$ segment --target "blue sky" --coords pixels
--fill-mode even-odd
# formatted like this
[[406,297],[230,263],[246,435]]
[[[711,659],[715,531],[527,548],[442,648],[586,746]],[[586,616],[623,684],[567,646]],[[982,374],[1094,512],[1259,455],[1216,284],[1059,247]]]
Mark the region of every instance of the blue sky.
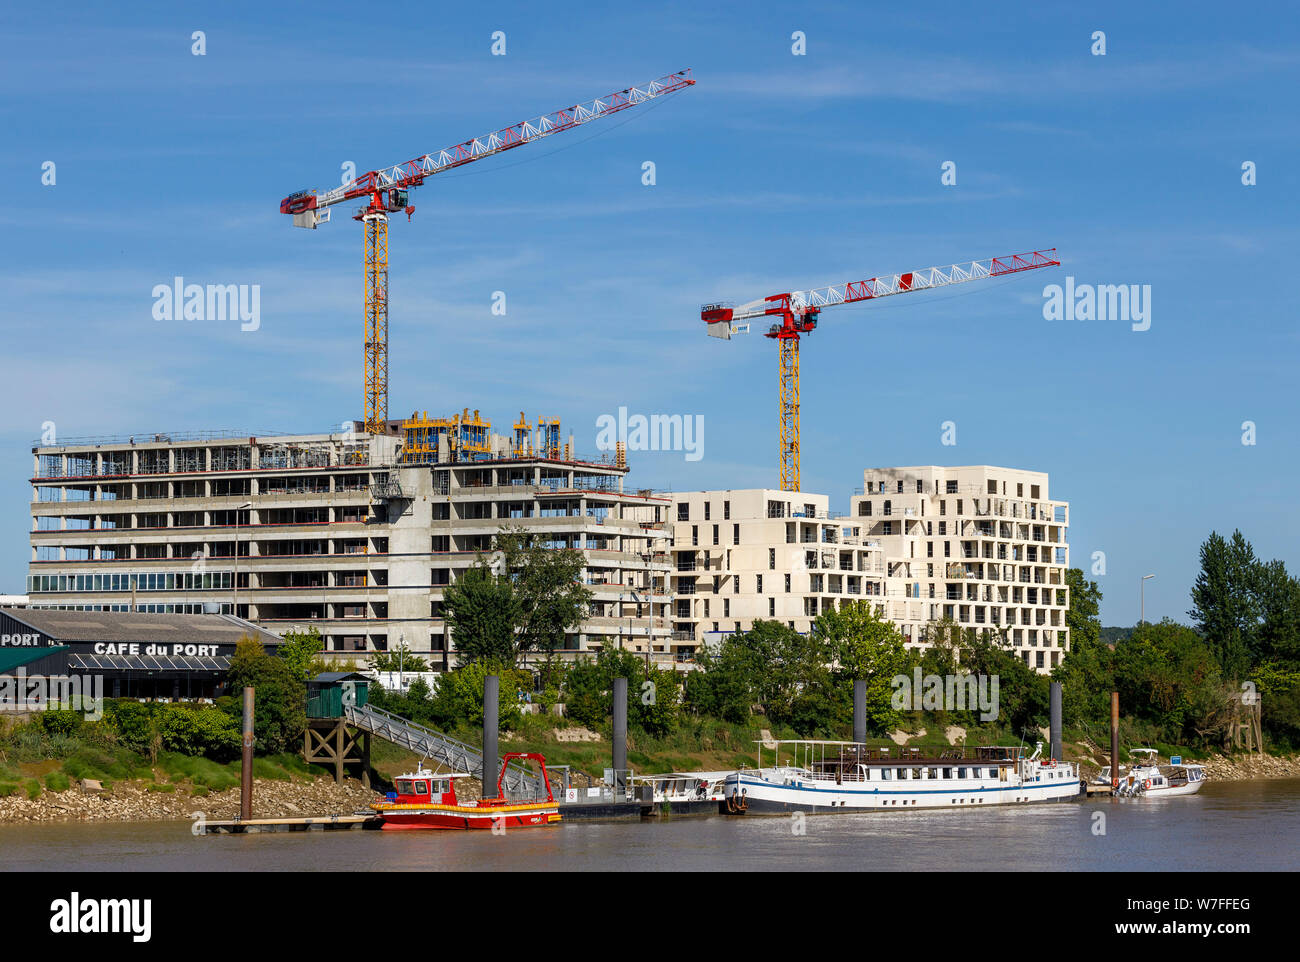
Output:
[[[320,231],[293,230],[277,203],[294,189],[334,187],[345,161],[373,170],[689,65],[698,85],[666,100],[432,179],[412,195],[416,216],[390,226],[390,415],[479,408],[503,431],[518,414],[561,417],[582,452],[595,452],[596,418],[618,410],[704,416],[704,459],[689,464],[680,453],[633,454],[633,485],[671,489],[778,486],[776,345],[754,334],[727,342],[705,337],[698,306],[997,254],[1057,246],[1061,269],[828,311],[802,349],[803,483],[844,509],[866,466],[987,463],[1050,471],[1053,495],[1072,502],[1072,563],[1088,569],[1093,551],[1106,552],[1104,622],[1124,625],[1137,619],[1139,577],[1148,572],[1147,617],[1185,616],[1198,545],[1212,529],[1242,528],[1260,554],[1300,569],[1293,481],[1299,472],[1295,287],[1300,30],[1289,6],[1123,5],[972,15],[969,4],[677,4],[544,10],[534,3],[361,13],[355,4],[8,5],[0,16],[0,171],[9,190],[0,214],[7,403],[0,434],[0,589],[21,591],[28,557],[30,443],[53,420],[61,437],[214,429],[260,432],[330,430],[361,411],[361,230],[341,207]],[[245,333],[233,322],[155,322],[151,289],[180,275],[190,282],[261,285],[261,329]],[[1126,321],[1044,321],[1043,288],[1070,275],[1079,283],[1151,285],[1151,330],[1134,333]],[[942,422],[957,422],[957,446],[941,445]],[[490,314],[495,290],[507,292],[507,316]],[[506,32],[506,56],[490,55],[494,30]],[[943,162],[957,164],[957,186],[940,184]],[[1106,56],[1091,55],[1093,31],[1106,32]],[[41,185],[42,162],[56,162],[56,185]],[[1257,444],[1241,444],[1244,420],[1257,423]],[[1258,184],[1242,185],[1242,162],[1255,162]],[[206,55],[191,55],[193,31],[205,32]],[[806,55],[792,55],[793,32],[806,34]],[[656,184],[640,182],[645,160],[656,163]]]

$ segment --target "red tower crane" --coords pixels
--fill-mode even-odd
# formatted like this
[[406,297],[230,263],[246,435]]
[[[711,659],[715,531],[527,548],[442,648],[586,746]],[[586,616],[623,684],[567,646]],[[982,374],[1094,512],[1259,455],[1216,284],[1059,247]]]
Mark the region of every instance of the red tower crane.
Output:
[[800,426],[799,340],[816,328],[820,312],[824,308],[1059,265],[1054,248],[942,267],[934,267],[811,290],[771,295],[740,306],[718,303],[702,305],[701,314],[709,335],[729,340],[733,333],[749,333],[749,323],[736,323],[773,315],[781,322],[772,324],[764,336],[778,341],[780,352],[780,434],[781,490],[798,491],[801,483]]
[[630,87],[601,98],[556,111],[392,167],[367,172],[345,185],[320,193],[306,190],[296,192],[281,200],[280,211],[293,216],[295,226],[312,229],[329,221],[331,206],[358,198],[364,202],[352,218],[363,223],[365,230],[365,290],[364,423],[366,431],[381,431],[387,418],[388,328],[387,222],[389,213],[405,212],[409,219],[415,208],[409,205],[408,191],[423,184],[427,177],[572,129],[695,84],[688,68],[635,87]]

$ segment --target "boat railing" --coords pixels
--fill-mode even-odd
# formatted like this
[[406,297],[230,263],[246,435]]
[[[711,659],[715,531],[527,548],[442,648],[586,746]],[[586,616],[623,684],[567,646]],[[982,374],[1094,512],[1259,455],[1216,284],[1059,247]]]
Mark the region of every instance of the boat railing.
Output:
[[845,765],[868,764],[884,765],[899,764],[944,764],[961,762],[1008,763],[1019,760],[1019,749],[1014,747],[908,747],[904,746],[897,749],[847,747],[836,757],[826,757],[824,765],[840,767]]

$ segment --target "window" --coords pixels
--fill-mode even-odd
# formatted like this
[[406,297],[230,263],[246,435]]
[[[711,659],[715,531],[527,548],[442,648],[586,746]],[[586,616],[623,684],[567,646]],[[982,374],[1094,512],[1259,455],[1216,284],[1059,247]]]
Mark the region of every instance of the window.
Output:
[[677,503],[677,521],[684,521],[689,520],[689,503]]
[[953,494],[957,493],[957,480],[948,480],[946,483],[945,492],[949,494]]
[[872,504],[869,500],[864,500],[859,503],[859,516],[863,516],[870,517],[872,514]]
[[776,613],[775,608],[775,598],[769,598],[769,617],[774,617]]
[[951,543],[945,540],[944,545],[944,557],[951,557]]
[[715,523],[712,527],[712,544],[716,546],[719,545],[719,526]]
[[769,548],[769,570],[775,570],[776,564],[776,553],[774,548]]
[[737,545],[740,543],[739,534],[739,525],[734,523],[733,528],[733,544]]
[[710,511],[711,507],[710,502],[706,501],[704,504],[704,520],[710,520]]
[[724,520],[730,520],[730,501],[724,501]]
[[790,593],[791,589],[791,574],[787,572],[784,576],[784,589],[786,593]]
[[892,515],[892,502],[889,500],[884,500],[882,508],[882,515],[887,517]]
[[762,575],[756,575],[756,593],[761,594],[763,593],[762,580]]
[[916,482],[916,493],[920,494],[924,493],[923,490],[923,481],[919,479]]
[[724,598],[724,604],[723,617],[730,617],[730,604],[729,606],[730,598]]

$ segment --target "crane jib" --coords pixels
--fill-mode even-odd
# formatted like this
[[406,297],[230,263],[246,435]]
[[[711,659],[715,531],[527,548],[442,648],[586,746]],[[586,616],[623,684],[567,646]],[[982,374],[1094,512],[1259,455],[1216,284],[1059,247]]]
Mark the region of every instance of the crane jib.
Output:
[[375,190],[394,187],[409,188],[422,185],[424,178],[579,126],[695,84],[689,68],[651,81],[639,87],[630,87],[598,99],[558,110],[433,153],[426,154],[404,163],[366,173],[349,184],[323,192],[318,196],[313,192],[299,192],[281,200],[280,211],[286,214],[301,214],[360,197]]

